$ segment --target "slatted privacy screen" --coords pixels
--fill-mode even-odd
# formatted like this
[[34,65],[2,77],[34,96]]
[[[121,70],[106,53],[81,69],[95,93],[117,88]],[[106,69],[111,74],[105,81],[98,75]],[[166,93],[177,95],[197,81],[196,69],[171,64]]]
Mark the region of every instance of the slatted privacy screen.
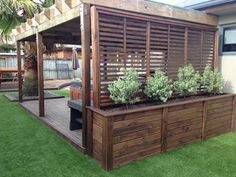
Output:
[[145,82],[146,78],[152,74],[157,69],[164,71],[170,77],[174,79],[176,78],[179,66],[180,67],[191,63],[196,69],[202,71],[207,63],[214,65],[215,36],[216,28],[214,27],[168,19],[157,17],[142,15],[114,10],[109,10],[98,7],[92,7],[92,33],[94,72],[94,98],[94,103],[95,107],[100,107],[112,104],[112,102],[109,98],[109,94],[107,88],[108,84],[111,83],[119,77],[123,75],[122,69],[134,68],[139,73],[140,81]]

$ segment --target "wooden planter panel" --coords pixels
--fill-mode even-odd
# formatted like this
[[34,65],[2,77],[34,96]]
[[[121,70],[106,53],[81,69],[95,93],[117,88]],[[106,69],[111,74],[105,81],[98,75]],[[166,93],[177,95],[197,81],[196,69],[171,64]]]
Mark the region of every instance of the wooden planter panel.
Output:
[[116,167],[147,156],[171,150],[185,145],[194,142],[202,140],[222,134],[234,130],[235,118],[235,108],[236,96],[232,94],[204,98],[162,105],[143,107],[143,108],[113,112],[107,112],[91,107],[88,108],[88,151],[89,154],[99,161],[106,170],[110,170]]
[[168,108],[168,115],[166,116],[167,122],[167,135],[166,139],[167,143],[167,150],[175,149],[177,147],[185,145],[195,141],[201,140],[202,122],[203,107],[201,102],[197,103],[189,104],[186,104]]

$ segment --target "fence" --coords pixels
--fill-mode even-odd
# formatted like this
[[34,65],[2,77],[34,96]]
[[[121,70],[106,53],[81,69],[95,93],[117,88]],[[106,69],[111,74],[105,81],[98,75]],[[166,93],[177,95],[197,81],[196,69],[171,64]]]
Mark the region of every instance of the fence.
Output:
[[[45,80],[58,79],[71,79],[75,76],[76,77],[81,77],[81,73],[79,68],[77,71],[73,71],[72,68],[72,61],[67,59],[45,59],[44,62],[44,78]],[[0,68],[8,67],[11,68],[17,67],[17,60],[15,56],[11,56],[13,57],[1,58],[0,59]],[[81,62],[80,65],[81,67]],[[22,62],[23,64],[23,61]]]

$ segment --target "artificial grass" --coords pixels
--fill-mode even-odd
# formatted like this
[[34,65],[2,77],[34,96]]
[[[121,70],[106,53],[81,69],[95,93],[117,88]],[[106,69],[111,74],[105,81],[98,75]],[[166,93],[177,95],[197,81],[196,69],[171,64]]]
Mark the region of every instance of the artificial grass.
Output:
[[49,91],[51,92],[58,95],[66,97],[70,97],[70,90],[68,89],[61,89],[59,90],[53,90]]
[[80,152],[30,114],[22,109],[17,103],[10,102],[0,94],[0,177],[88,177],[96,177],[94,176],[104,177],[174,177],[236,177],[236,133],[231,133],[215,138],[209,140],[205,142],[197,143],[160,155],[153,156],[130,164],[109,172],[104,171],[96,161]]

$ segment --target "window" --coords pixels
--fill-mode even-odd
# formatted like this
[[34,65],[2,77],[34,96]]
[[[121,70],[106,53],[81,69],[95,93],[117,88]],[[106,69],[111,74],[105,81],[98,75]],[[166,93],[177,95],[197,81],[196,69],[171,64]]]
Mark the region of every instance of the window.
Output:
[[223,35],[223,52],[236,52],[236,26],[232,27],[230,27],[224,28]]

